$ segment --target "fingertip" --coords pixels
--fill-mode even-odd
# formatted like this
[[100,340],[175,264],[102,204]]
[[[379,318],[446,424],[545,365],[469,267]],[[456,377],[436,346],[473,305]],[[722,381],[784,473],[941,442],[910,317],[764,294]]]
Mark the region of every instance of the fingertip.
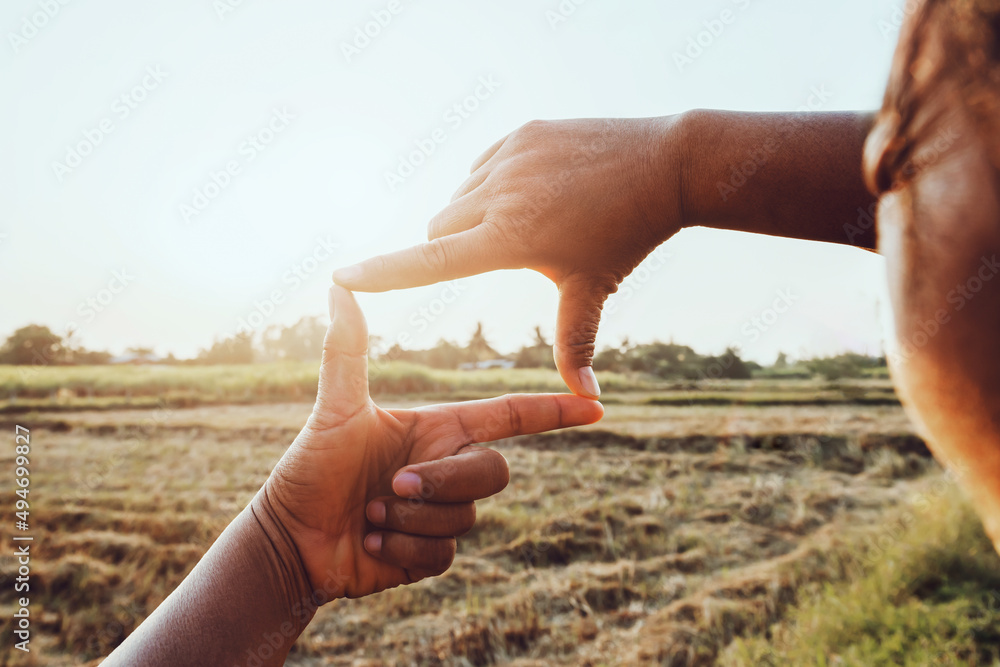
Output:
[[363,275],[363,270],[358,264],[335,270],[332,275],[332,279],[337,285],[348,288],[360,281]]
[[381,526],[385,524],[387,512],[385,503],[381,501],[373,501],[366,507],[366,515],[369,521],[376,525]]
[[383,535],[379,532],[373,532],[366,536],[364,543],[365,549],[372,555],[377,556],[381,555],[383,540]]
[[362,353],[368,349],[368,335],[367,324],[353,293],[343,286],[335,284],[330,287],[329,294],[329,304],[331,320],[333,326],[331,332],[340,350],[352,353]]
[[579,375],[581,387],[586,397],[596,399],[600,397],[601,391],[597,378],[592,366],[585,366],[579,369]]
[[568,389],[574,394],[581,397],[593,400],[599,399],[601,390],[593,369],[588,360],[584,360],[565,353],[557,349],[554,356],[557,369]]
[[406,471],[397,474],[392,483],[392,487],[397,496],[404,498],[413,498],[420,497],[422,481],[420,477],[417,473],[410,471]]
[[585,397],[573,395],[568,395],[565,399],[563,409],[566,426],[579,426],[592,424],[601,420],[605,414],[605,407],[597,400]]
[[330,287],[331,296],[338,302],[342,302],[345,300],[355,300],[354,297],[353,292],[345,286],[335,283]]
[[605,415],[605,408],[603,404],[596,400],[593,400],[588,402],[587,410],[589,410],[588,420],[585,424],[592,424],[601,421]]

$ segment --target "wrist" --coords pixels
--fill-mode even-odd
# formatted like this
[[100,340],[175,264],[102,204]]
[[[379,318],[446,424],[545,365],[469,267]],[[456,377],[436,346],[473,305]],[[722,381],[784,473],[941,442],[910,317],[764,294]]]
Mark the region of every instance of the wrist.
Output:
[[638,144],[634,149],[639,158],[636,171],[641,187],[641,201],[643,205],[642,215],[650,224],[657,243],[664,241],[685,226],[684,171],[687,165],[685,136],[686,113],[668,116],[651,118],[641,120]]
[[711,135],[716,116],[714,111],[703,109],[693,109],[675,115],[671,132],[671,141],[675,145],[676,173],[676,189],[679,206],[680,229],[705,225],[704,181],[705,163],[703,158],[699,153],[699,145],[702,151],[705,147],[705,137]]
[[245,511],[250,515],[257,529],[258,540],[262,549],[267,553],[267,561],[283,583],[283,589],[287,592],[285,605],[298,626],[296,635],[308,625],[317,609],[332,598],[311,581],[301,553],[280,503],[276,501],[268,480],[253,498]]

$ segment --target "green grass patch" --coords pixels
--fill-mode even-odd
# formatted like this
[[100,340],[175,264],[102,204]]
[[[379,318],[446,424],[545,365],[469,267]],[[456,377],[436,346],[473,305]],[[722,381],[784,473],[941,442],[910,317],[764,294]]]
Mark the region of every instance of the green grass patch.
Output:
[[889,529],[855,545],[847,554],[850,560],[848,580],[830,584],[803,596],[799,606],[770,628],[769,636],[736,640],[727,650],[720,665],[808,665],[856,667],[879,665],[1000,665],[1000,561],[973,510],[955,491],[925,498],[930,501],[903,511],[906,528],[897,532]]
[[[147,405],[153,400],[180,407],[198,405],[315,400],[319,365],[310,361],[263,364],[198,366],[0,366],[0,399],[6,411],[51,406],[104,408]],[[369,381],[373,395],[397,395],[474,397],[511,392],[566,392],[565,385],[555,371],[543,369],[503,369],[468,371],[434,369],[403,362],[379,363],[370,364]],[[643,380],[614,373],[602,374],[602,385],[611,392],[649,388]]]

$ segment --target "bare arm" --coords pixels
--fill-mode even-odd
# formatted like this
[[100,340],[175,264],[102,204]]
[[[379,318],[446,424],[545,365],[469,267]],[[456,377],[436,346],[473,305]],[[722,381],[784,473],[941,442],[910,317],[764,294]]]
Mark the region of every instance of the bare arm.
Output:
[[684,225],[753,232],[784,237],[837,243],[875,249],[875,198],[867,191],[861,170],[863,146],[874,120],[874,113],[827,113],[775,114],[699,110],[685,113],[681,185]]
[[603,302],[653,249],[684,227],[705,226],[874,248],[874,198],[866,191],[861,170],[863,142],[873,120],[869,113],[828,113],[790,114],[695,111],[675,116],[645,119],[595,119],[531,122],[496,143],[473,163],[470,176],[454,195],[451,203],[429,222],[429,243],[372,259],[334,273],[334,281],[353,290],[376,291],[405,288],[500,269],[534,268],[554,281],[561,290],[555,346],[556,363],[565,382],[577,394],[594,398],[601,392],[591,366]]
[[311,589],[293,542],[276,517],[268,499],[261,492],[221,535],[187,578],[103,664],[109,667],[120,665],[145,667],[199,665],[283,665],[288,652],[319,606],[329,599],[325,591]]

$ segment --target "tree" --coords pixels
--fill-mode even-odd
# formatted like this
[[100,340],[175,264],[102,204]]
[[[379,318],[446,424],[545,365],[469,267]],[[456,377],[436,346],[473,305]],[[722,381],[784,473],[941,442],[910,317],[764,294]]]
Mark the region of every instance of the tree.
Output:
[[0,363],[19,365],[37,365],[62,364],[66,362],[67,349],[63,346],[63,338],[53,332],[45,326],[31,324],[15,331],[7,340],[0,350]]
[[854,378],[865,377],[865,369],[877,368],[885,365],[885,358],[872,357],[850,352],[831,357],[817,358],[804,362],[806,366],[812,373],[821,375],[828,380],[835,380],[843,378]]
[[113,357],[109,352],[103,351],[91,351],[80,348],[69,350],[69,363],[76,365],[107,365]]
[[751,372],[744,361],[739,356],[738,351],[731,347],[726,349],[722,356],[716,358],[711,357],[706,360],[705,373],[706,377],[714,379],[720,378],[731,379],[750,379],[752,376]]
[[261,338],[261,355],[264,361],[317,361],[322,357],[323,341],[327,327],[319,317],[304,317],[292,325],[283,327],[279,325],[272,325],[265,330]]
[[489,344],[486,340],[483,331],[483,324],[479,322],[476,330],[470,340],[467,349],[473,361],[484,361],[498,358],[500,356]]
[[209,364],[245,364],[254,362],[254,352],[251,334],[242,333],[220,341],[216,340],[210,349],[203,349],[198,356],[198,362]]
[[534,334],[535,338],[534,344],[525,346],[516,354],[515,359],[516,367],[521,368],[546,368],[555,369],[552,347],[543,334],[540,327],[536,325]]

